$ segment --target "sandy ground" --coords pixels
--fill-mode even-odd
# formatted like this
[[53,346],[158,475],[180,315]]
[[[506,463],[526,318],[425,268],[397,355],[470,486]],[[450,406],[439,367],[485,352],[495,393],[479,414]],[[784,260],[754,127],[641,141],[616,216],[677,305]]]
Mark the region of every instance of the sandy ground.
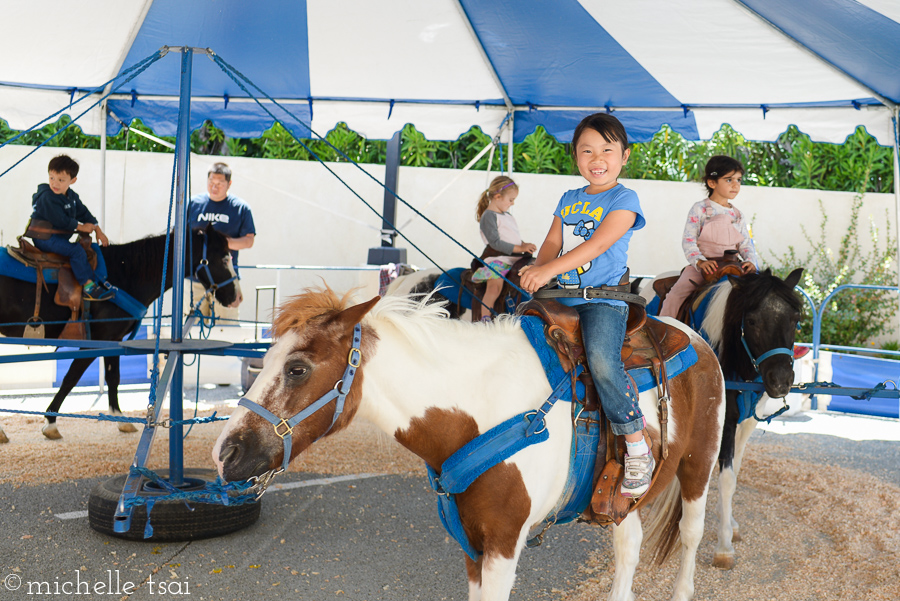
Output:
[[[786,444],[754,444],[751,438],[735,500],[735,512],[744,540],[736,544],[737,567],[729,572],[711,568],[715,537],[715,484],[709,494],[705,535],[698,554],[695,598],[722,601],[900,600],[900,489],[859,470],[802,461]],[[1,415],[0,423],[12,442],[0,446],[0,483],[18,486],[125,473],[135,452],[138,435],[118,433],[115,424],[73,419],[60,420],[61,441],[46,440],[40,433],[41,418]],[[421,461],[366,423],[355,423],[347,430],[319,442],[291,466],[291,470],[330,474],[382,473],[425,474]],[[581,584],[571,591],[559,591],[560,600],[585,601],[606,598],[613,576],[611,551],[597,552],[583,568]],[[643,564],[639,566],[633,590],[641,601],[668,600],[678,565],[676,557],[661,567]],[[185,466],[212,467],[210,450],[224,422],[195,426],[185,442]],[[151,469],[168,466],[167,432],[162,432],[156,440],[150,463]],[[229,403],[218,403],[199,414],[227,414],[231,409]]]

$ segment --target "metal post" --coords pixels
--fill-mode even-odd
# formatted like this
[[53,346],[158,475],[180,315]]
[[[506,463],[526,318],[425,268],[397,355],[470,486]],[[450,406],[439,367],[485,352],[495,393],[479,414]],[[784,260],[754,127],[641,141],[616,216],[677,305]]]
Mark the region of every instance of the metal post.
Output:
[[[895,232],[898,254],[896,258],[898,267],[897,276],[898,292],[900,292],[900,106],[894,105],[892,109],[893,157],[893,178],[895,202]],[[898,294],[898,313],[897,311],[898,324],[900,324],[900,294]]]
[[394,193],[398,190],[400,160],[401,156],[401,131],[399,131],[387,142],[385,169],[385,179],[383,209],[383,220],[381,232],[381,246],[377,248],[370,248],[368,254],[368,264],[383,265],[389,263],[406,263],[406,248],[394,248],[394,241],[398,233],[394,228],[397,218],[397,199]]
[[[188,165],[190,145],[190,113],[191,81],[193,50],[187,46],[183,48],[176,147],[176,179],[175,216],[173,230],[173,287],[171,339],[173,343],[181,343],[183,338],[183,323],[179,315],[183,308],[186,246],[187,237],[186,210],[185,200],[188,193]],[[183,483],[183,425],[172,426],[169,433],[169,480],[175,487]],[[179,354],[172,378],[169,401],[169,417],[173,420],[183,420],[183,362]]]

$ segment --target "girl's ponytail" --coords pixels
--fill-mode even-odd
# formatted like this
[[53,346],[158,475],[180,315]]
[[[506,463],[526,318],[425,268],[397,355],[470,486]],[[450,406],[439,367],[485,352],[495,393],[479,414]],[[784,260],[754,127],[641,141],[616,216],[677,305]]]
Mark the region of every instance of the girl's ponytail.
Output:
[[510,177],[501,175],[493,179],[488,188],[483,192],[479,198],[476,210],[476,221],[479,221],[488,207],[493,196],[500,193],[509,188],[519,189],[517,185]]

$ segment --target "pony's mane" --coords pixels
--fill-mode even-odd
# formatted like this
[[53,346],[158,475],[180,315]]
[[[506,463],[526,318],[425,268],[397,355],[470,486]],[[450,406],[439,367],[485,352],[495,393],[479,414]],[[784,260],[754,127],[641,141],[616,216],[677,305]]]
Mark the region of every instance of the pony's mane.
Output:
[[[417,348],[432,349],[435,341],[455,333],[474,332],[478,331],[473,324],[449,319],[444,302],[433,302],[432,294],[390,295],[382,297],[363,319],[363,323],[378,331],[387,325]],[[323,287],[308,288],[300,294],[291,298],[278,308],[273,324],[273,333],[276,338],[286,332],[303,328],[310,320],[320,316],[338,313],[358,303],[353,289],[340,297],[326,283]],[[494,331],[512,331],[517,327],[515,318],[500,318],[488,326]]]
[[706,332],[710,346],[718,352],[722,343],[723,326],[726,306],[731,288],[731,283],[726,281],[715,284],[709,292],[712,296],[707,308],[701,327]]
[[323,287],[308,288],[298,295],[292,297],[278,307],[273,323],[273,335],[277,337],[289,331],[301,328],[310,320],[318,316],[339,312],[355,304],[352,291],[346,293],[340,298],[326,283]]

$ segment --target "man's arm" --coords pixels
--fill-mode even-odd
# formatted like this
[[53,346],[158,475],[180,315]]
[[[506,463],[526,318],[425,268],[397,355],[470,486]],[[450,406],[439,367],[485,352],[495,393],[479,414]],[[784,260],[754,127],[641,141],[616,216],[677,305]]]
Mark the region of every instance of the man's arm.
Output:
[[251,248],[254,244],[255,234],[251,233],[239,238],[227,238],[228,242],[228,246],[230,250],[242,250]]

